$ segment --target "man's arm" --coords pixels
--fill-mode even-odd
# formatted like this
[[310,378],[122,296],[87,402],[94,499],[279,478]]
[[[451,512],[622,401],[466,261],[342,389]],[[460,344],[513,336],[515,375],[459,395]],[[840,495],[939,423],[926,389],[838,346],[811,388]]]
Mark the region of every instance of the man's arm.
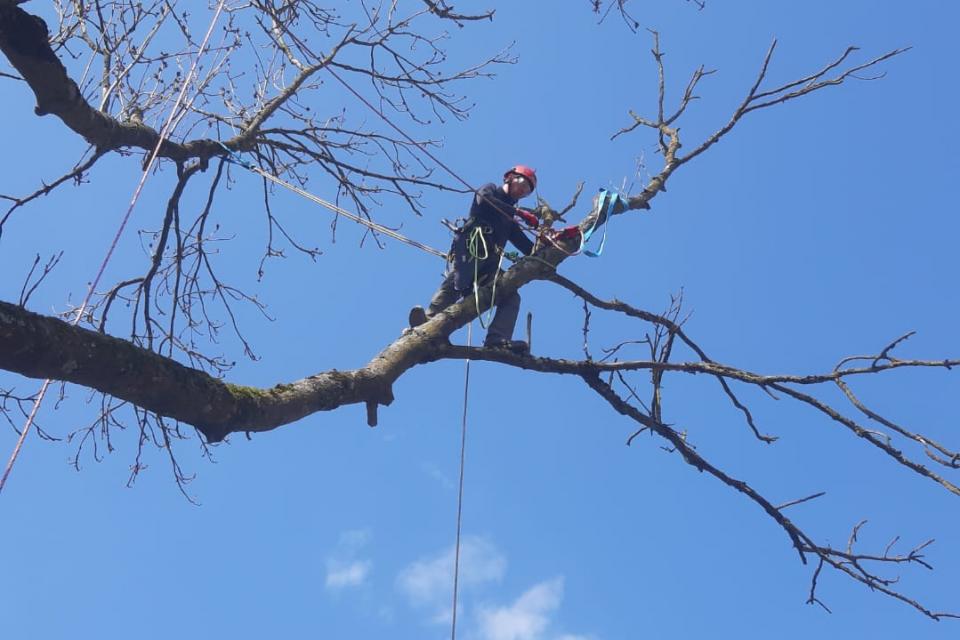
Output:
[[526,236],[519,224],[513,223],[510,235],[509,240],[515,247],[525,255],[529,255],[532,253],[534,246],[533,242]]

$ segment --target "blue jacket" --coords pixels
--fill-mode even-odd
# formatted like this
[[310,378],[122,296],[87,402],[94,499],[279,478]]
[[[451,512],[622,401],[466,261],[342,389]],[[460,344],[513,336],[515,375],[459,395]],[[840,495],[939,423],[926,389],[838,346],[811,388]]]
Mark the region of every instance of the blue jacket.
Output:
[[[533,243],[523,232],[521,227],[514,218],[517,201],[510,197],[501,186],[490,183],[479,188],[473,198],[467,223],[455,233],[451,253],[456,289],[464,295],[472,292],[475,270],[478,272],[481,286],[494,273],[499,263],[501,254],[508,241],[524,254],[529,255],[533,249]],[[468,249],[469,235],[479,226],[486,242],[488,256],[476,267]]]

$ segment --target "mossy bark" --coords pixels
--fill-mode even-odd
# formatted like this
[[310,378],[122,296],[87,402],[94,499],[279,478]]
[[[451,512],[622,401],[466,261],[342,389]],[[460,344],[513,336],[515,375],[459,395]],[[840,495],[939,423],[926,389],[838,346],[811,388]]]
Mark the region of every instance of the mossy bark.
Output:
[[[57,318],[40,315],[13,304],[0,301],[0,368],[33,378],[48,378],[74,383],[112,395],[150,411],[195,426],[212,443],[235,431],[265,431],[293,422],[319,411],[329,411],[348,404],[366,403],[369,423],[376,424],[376,407],[393,402],[392,384],[409,368],[441,358],[451,334],[477,316],[472,297],[449,308],[424,325],[399,337],[362,368],[348,371],[332,370],[265,389],[230,383],[133,344],[128,341],[72,325]],[[499,280],[498,289],[506,294],[535,279],[544,278],[553,271],[545,264],[564,258],[561,252],[548,248],[540,261],[525,261],[511,269]]]

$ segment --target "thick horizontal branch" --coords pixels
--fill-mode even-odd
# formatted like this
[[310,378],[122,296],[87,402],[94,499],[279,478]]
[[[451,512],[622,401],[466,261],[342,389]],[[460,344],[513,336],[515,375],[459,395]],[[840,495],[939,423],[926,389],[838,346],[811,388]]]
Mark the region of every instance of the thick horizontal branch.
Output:
[[290,383],[262,389],[231,384],[120,339],[71,325],[61,320],[36,314],[10,303],[0,302],[0,367],[31,378],[50,378],[79,384],[130,402],[149,411],[193,425],[211,441],[218,441],[234,431],[264,431],[288,424],[313,413],[355,403],[388,404],[392,401],[390,385],[400,373],[419,363],[431,360],[430,338],[420,333],[402,337],[365,367],[351,371],[327,371]]
[[[33,378],[47,378],[66,381],[101,391],[151,411],[195,426],[212,443],[235,431],[268,431],[312,414],[362,402],[373,408],[392,403],[392,383],[411,367],[438,359],[449,335],[477,316],[473,297],[453,306],[418,329],[404,335],[384,349],[364,367],[350,371],[332,370],[265,389],[232,384],[121,339],[68,324],[61,320],[37,314],[10,303],[0,301],[0,368]],[[548,269],[543,262],[528,261],[501,278],[497,288],[506,295],[531,280],[543,277]],[[557,258],[555,248],[544,252]],[[481,304],[487,304],[488,293],[481,297]]]

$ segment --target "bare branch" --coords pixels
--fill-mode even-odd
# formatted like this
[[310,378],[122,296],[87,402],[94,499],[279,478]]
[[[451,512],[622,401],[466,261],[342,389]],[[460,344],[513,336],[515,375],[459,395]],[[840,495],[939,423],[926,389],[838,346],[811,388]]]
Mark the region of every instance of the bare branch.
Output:
[[41,188],[30,194],[21,198],[7,197],[4,198],[13,201],[12,205],[0,220],[0,236],[2,236],[4,226],[15,210],[42,196],[46,195],[62,184],[71,180],[77,185],[84,183],[84,176],[106,152],[106,150],[94,149],[94,153],[86,160],[81,159],[72,170],[49,184],[44,184]]
[[20,307],[26,307],[30,297],[43,281],[52,271],[56,266],[63,255],[63,250],[51,256],[42,268],[42,273],[37,277],[36,281],[31,284],[32,279],[36,268],[39,264],[40,258],[39,254],[37,254],[34,261],[21,289],[20,297],[18,303]]
[[802,498],[787,502],[777,506],[777,510],[782,510],[795,505],[801,504],[805,502],[810,501],[823,496],[827,493],[825,492],[819,492],[803,498]]
[[465,21],[488,20],[492,20],[494,15],[495,11],[491,10],[481,14],[472,15],[460,14],[454,12],[452,6],[448,6],[443,0],[436,1],[428,0],[423,0],[431,12],[438,17],[451,20],[458,24],[462,28],[461,22]]

